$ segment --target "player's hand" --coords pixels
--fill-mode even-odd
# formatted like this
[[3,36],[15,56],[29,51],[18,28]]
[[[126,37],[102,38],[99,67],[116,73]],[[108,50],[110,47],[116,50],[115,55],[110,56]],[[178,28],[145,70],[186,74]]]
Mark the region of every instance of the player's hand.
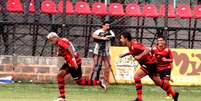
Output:
[[124,56],[124,54],[121,54],[120,53],[119,58],[123,58]]
[[138,60],[143,56],[138,55],[138,56],[133,57],[137,60]]
[[70,62],[72,63],[69,63],[69,66],[77,69],[78,67],[78,66],[75,60],[74,59]]
[[161,60],[165,62],[169,61],[168,60],[167,58],[163,57]]

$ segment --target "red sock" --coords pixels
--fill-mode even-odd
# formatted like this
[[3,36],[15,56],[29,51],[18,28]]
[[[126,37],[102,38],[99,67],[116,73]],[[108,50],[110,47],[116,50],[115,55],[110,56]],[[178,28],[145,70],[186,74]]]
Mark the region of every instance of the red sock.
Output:
[[65,87],[64,78],[65,77],[61,77],[57,79],[59,91],[60,93],[60,97],[65,98],[65,90],[64,85]]
[[139,77],[135,77],[137,78],[134,78],[136,89],[137,95],[137,99],[143,100],[142,99],[142,87],[141,78]]
[[172,94],[170,95],[175,96],[175,93],[172,89],[171,85],[169,83],[165,83],[162,79],[161,84],[161,88],[167,92],[167,94]]
[[82,81],[82,85],[88,85],[95,86],[100,84],[100,81],[98,80],[89,80],[83,79]]

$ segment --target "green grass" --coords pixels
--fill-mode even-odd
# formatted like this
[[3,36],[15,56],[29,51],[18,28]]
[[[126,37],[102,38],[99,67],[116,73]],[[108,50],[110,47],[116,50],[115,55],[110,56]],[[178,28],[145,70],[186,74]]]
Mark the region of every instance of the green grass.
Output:
[[[78,86],[74,84],[68,84],[70,85],[66,85],[66,94],[68,101],[129,101],[134,98],[135,98],[135,90],[134,86],[130,85],[110,85],[109,89],[107,93],[104,93],[102,89],[100,87]],[[0,86],[0,101],[53,101],[58,95],[57,85],[55,84],[41,84],[21,83],[13,83],[15,84],[1,85]],[[179,101],[200,101],[201,99],[201,87],[173,87],[176,91],[180,92],[180,97]],[[172,101],[172,99],[167,99],[164,92],[158,87],[154,86],[150,86],[146,85],[147,86],[143,86],[143,95],[144,101]]]

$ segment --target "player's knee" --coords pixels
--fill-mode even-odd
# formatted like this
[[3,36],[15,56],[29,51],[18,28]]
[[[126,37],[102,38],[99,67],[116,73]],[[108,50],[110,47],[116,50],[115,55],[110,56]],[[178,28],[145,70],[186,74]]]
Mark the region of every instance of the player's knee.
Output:
[[154,81],[154,83],[156,86],[160,86],[162,84],[158,81]]
[[134,79],[142,78],[139,76],[141,75],[136,72],[134,76]]
[[58,72],[60,73],[57,74],[57,77],[61,77],[65,76],[65,72],[66,71],[62,70]]
[[141,79],[142,78],[138,76],[134,76],[134,81],[140,81]]
[[138,75],[134,75],[134,80],[138,79],[140,77]]

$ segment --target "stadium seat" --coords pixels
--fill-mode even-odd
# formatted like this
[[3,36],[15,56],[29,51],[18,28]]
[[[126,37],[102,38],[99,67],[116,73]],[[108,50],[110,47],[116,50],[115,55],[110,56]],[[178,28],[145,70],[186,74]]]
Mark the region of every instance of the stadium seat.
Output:
[[23,11],[23,7],[20,0],[8,0],[7,3],[7,10],[10,12],[18,12],[22,13]]
[[111,3],[109,6],[109,15],[116,16],[124,16],[125,15],[124,10],[122,4],[118,3]]
[[34,13],[35,11],[35,4],[34,0],[32,0],[29,6],[29,12]]
[[134,3],[131,3],[127,5],[126,8],[126,15],[129,16],[134,16],[139,17],[137,16],[142,16],[142,15],[139,5]]
[[[168,17],[171,18],[176,18],[176,15],[174,11],[173,5],[169,4],[168,5]],[[165,15],[165,4],[162,4],[160,8],[159,15],[160,17],[164,17]]]
[[196,5],[195,7],[194,5],[193,14],[194,18],[196,18],[200,19],[201,17],[201,5]]
[[[72,2],[68,1],[66,3],[66,14],[73,14],[74,13],[73,8]],[[58,7],[58,13],[63,13],[63,0],[59,2]]]
[[75,7],[75,13],[78,14],[82,14],[86,15],[87,14],[91,14],[91,11],[89,5],[85,2],[79,1],[81,2],[76,2]]
[[108,14],[107,10],[106,6],[107,7],[104,3],[98,2],[94,3],[92,5],[92,14],[97,15],[104,16],[102,15],[107,15]]
[[56,4],[51,0],[46,0],[42,2],[41,7],[41,11],[42,13],[55,14],[57,13],[56,6]]
[[146,17],[159,17],[159,12],[158,14],[157,9],[155,5],[153,4],[145,4],[143,8],[143,16]]
[[178,6],[176,10],[176,13],[178,17],[186,19],[184,18],[192,18],[192,14],[191,9],[189,6],[190,5],[178,4]]

